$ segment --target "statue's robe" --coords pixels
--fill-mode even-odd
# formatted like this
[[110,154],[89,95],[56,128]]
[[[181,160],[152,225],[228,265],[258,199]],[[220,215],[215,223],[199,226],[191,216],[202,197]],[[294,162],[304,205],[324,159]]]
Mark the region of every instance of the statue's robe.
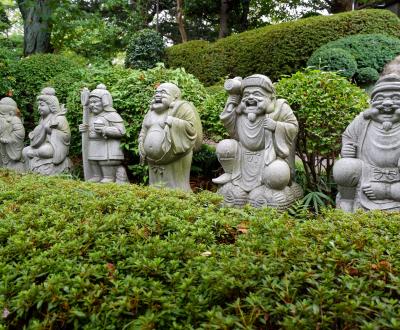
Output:
[[[289,155],[294,155],[295,143],[298,130],[298,122],[290,107],[284,99],[278,99],[275,104],[274,111],[270,114],[259,116],[253,122],[249,120],[247,114],[239,114],[235,111],[229,112],[223,112],[220,117],[224,125],[227,129],[231,137],[239,142],[239,154],[234,166],[232,174],[232,183],[247,192],[249,192],[262,185],[262,177],[263,169],[277,159],[281,159],[287,162],[292,171],[294,168],[294,157]],[[273,133],[264,127],[264,122],[266,118],[270,118],[277,122],[275,131]]]
[[25,130],[20,118],[13,116],[10,121],[6,121],[2,119],[4,122],[2,125],[1,134],[0,136],[5,138],[10,142],[0,145],[1,162],[2,166],[11,168],[15,168],[17,162],[21,160],[22,155],[22,151],[24,144]]
[[342,144],[344,148],[348,144],[352,144],[357,146],[357,158],[363,161],[361,178],[357,190],[356,203],[360,203],[361,206],[366,209],[377,209],[386,210],[400,208],[400,203],[392,200],[371,200],[365,195],[360,187],[372,183],[387,183],[391,184],[400,181],[399,165],[400,155],[400,123],[394,124],[392,128],[386,131],[382,128],[382,124],[365,118],[364,114],[359,114],[347,128],[343,135]]
[[[172,119],[171,126],[166,125],[162,128],[159,124],[151,121],[152,109],[147,113],[144,119],[139,139],[140,153],[144,155],[149,166],[149,181],[151,185],[164,185],[170,188],[178,188],[187,191],[192,191],[189,182],[193,151],[194,148],[201,146],[202,140],[202,131],[200,118],[195,108],[191,103],[184,101],[175,101],[173,107],[168,109],[165,115],[165,120],[169,115]],[[150,143],[158,150],[153,154],[158,156],[154,159],[145,149]]]

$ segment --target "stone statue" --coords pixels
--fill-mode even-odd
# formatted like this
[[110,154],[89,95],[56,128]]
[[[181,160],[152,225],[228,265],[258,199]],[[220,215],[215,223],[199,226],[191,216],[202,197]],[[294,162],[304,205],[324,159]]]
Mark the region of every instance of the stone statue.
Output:
[[151,103],[150,108],[144,119],[139,137],[139,149],[141,161],[149,164],[149,180],[151,185],[163,185],[170,188],[178,188],[187,191],[191,191],[189,181],[193,150],[200,147],[202,142],[202,128],[199,116],[195,108],[191,103],[181,100],[181,91],[177,86],[171,83],[163,83],[158,87]]
[[24,144],[25,130],[21,120],[18,115],[17,103],[11,97],[5,97],[0,100],[0,167],[8,168],[20,171],[24,171],[24,165],[22,155],[22,151]]
[[87,89],[82,90],[81,99],[84,110],[83,115],[83,124],[79,125],[79,129],[82,134],[82,151],[85,181],[105,183],[111,182],[124,183],[128,182],[126,171],[122,163],[124,159],[124,154],[121,147],[121,139],[125,134],[125,128],[123,120],[113,107],[113,102],[112,97],[104,84],[99,84],[92,92]]
[[371,210],[375,209],[384,210],[400,210],[400,83],[400,76],[396,74],[389,74],[379,79],[372,90],[370,108],[356,117],[346,129],[342,137],[341,159],[336,162],[333,169],[334,180],[338,184],[337,207],[349,212],[353,212],[357,209]]
[[293,181],[294,173],[294,154],[296,137],[298,132],[298,122],[287,102],[282,99],[276,99],[274,87],[270,79],[263,75],[256,74],[243,79],[239,77],[225,81],[225,88],[229,94],[225,107],[220,117],[231,138],[218,142],[216,153],[225,173],[212,181],[220,186],[218,192],[224,196],[224,203],[228,206],[242,206],[248,202],[255,207],[269,206],[284,209],[302,196],[302,188]]
[[23,155],[25,159],[27,169],[45,175],[53,175],[68,171],[71,167],[71,162],[68,156],[69,151],[71,134],[68,122],[65,116],[67,111],[62,104],[61,107],[55,91],[53,87],[47,87],[42,90],[41,94],[37,97],[38,105],[38,109],[41,117],[38,124],[33,131],[29,133],[30,145],[23,149]]

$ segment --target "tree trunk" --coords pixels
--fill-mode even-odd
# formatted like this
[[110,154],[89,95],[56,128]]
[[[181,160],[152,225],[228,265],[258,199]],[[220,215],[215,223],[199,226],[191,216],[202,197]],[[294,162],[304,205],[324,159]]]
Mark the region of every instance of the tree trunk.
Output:
[[240,32],[243,32],[247,30],[249,26],[248,18],[250,7],[250,0],[242,0],[241,3],[241,7],[242,7],[240,27]]
[[352,0],[335,0],[329,2],[330,8],[328,11],[333,14],[352,10]]
[[182,42],[183,43],[187,42],[187,34],[185,28],[183,16],[183,0],[177,0],[176,3],[177,5],[176,18],[179,30],[181,36]]
[[52,2],[55,0],[38,0],[34,1],[30,0],[17,0],[24,24],[24,56],[26,56],[37,53],[48,53],[52,51],[51,42],[51,24],[50,19],[52,11]]
[[219,38],[223,38],[229,35],[229,28],[228,23],[230,8],[230,0],[221,0],[220,15],[220,21]]

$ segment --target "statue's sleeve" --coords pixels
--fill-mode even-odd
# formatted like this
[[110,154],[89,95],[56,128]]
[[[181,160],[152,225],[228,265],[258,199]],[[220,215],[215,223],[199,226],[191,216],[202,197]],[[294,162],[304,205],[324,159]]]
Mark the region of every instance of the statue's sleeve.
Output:
[[71,135],[69,125],[65,116],[60,115],[55,118],[56,124],[57,122],[57,127],[52,129],[50,137],[50,143],[53,147],[54,151],[53,162],[54,164],[58,164],[62,163],[67,156],[68,155]]
[[284,159],[288,157],[295,141],[298,131],[298,123],[296,118],[294,114],[289,105],[285,102],[277,112],[273,119],[277,122],[274,134],[274,139],[275,149],[277,154],[280,158]]
[[220,114],[220,118],[224,126],[227,130],[231,138],[235,139],[239,139],[238,138],[236,127],[236,123],[237,115],[236,110],[237,106],[228,100],[225,106],[224,111]]
[[196,118],[193,108],[188,104],[182,104],[178,109],[176,113],[172,118],[172,122],[170,128],[167,124],[164,129],[166,134],[167,139],[170,140],[171,145],[175,154],[185,153],[194,146],[197,137],[198,131],[197,133],[195,123]]
[[104,128],[104,136],[105,136],[118,139],[125,135],[126,132],[122,117],[116,112],[113,111],[106,115],[105,118],[108,122],[108,126]]
[[345,146],[350,145],[357,145],[362,132],[362,128],[366,125],[363,125],[363,121],[365,121],[362,114],[360,114],[349,124],[345,131],[342,135],[342,151]]
[[18,117],[15,117],[12,121],[11,123],[12,127],[12,131],[10,135],[10,141],[6,146],[7,153],[11,159],[15,160],[19,160],[21,158],[21,154],[24,144],[25,130],[23,125],[21,121]]

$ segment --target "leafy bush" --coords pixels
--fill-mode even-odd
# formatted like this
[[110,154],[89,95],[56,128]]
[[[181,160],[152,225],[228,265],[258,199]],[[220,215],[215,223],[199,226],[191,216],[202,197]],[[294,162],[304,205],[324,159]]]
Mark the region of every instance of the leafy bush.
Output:
[[328,16],[321,16],[302,19],[296,21],[272,25],[228,37],[213,43],[202,41],[189,42],[168,48],[166,53],[168,67],[183,67],[201,80],[204,84],[210,85],[218,82],[222,78],[228,76],[246,76],[256,73],[265,74],[275,81],[283,74],[291,74],[304,67],[311,54],[322,45],[345,36],[361,33],[382,33],[398,37],[400,36],[400,19],[394,14],[385,10],[360,10]]
[[149,69],[154,67],[157,63],[162,61],[164,54],[165,45],[161,35],[157,32],[153,30],[149,29],[145,29],[138,32],[134,33],[129,43],[127,50],[125,62],[125,66],[136,69]]
[[349,214],[329,209],[317,217],[298,221],[269,209],[228,209],[219,207],[220,197],[211,193],[190,194],[169,190],[158,190],[130,185],[103,185],[83,183],[57,178],[28,175],[16,176],[10,172],[0,171],[0,312],[0,327],[12,329],[64,329],[68,328],[91,329],[295,329],[395,329],[400,327],[399,285],[400,245],[396,244],[400,227],[400,214],[376,212]]
[[[14,97],[23,115],[27,133],[35,126],[35,118],[37,118],[37,112],[34,108],[37,96],[48,81],[57,76],[60,77],[67,76],[65,77],[76,76],[79,80],[80,72],[78,71],[83,69],[82,64],[70,57],[62,55],[46,54],[38,54],[20,60],[13,65],[11,69],[13,76],[15,77],[15,81],[13,85]],[[65,103],[65,94],[66,89],[70,88],[71,83],[70,79],[60,90],[58,82],[53,80],[54,86],[57,93],[63,89],[60,99],[60,103]]]
[[[325,65],[329,71],[332,65],[333,71],[337,68],[333,65],[330,58],[326,57],[326,53],[337,52],[339,48],[351,54],[354,58],[357,64],[357,69],[350,75],[351,69],[345,77],[353,77],[355,72],[356,82],[361,84],[372,83],[376,81],[379,76],[376,72],[381,72],[385,64],[393,60],[396,56],[400,54],[400,39],[382,34],[360,34],[358,35],[350,36],[330,42],[322,46],[314,52],[308,61],[308,65],[313,66],[318,66],[325,70]],[[338,52],[338,57],[340,57]]]
[[296,153],[302,160],[308,181],[307,186],[310,191],[331,192],[331,173],[334,162],[340,153],[341,143],[341,135],[355,116],[368,107],[368,95],[358,87],[352,84],[343,77],[339,76],[335,73],[308,69],[303,72],[298,72],[291,76],[280,80],[276,85],[277,94],[288,101],[299,122],[299,134],[297,140]]
[[352,78],[355,73],[357,69],[357,63],[355,59],[351,54],[351,53],[343,49],[337,48],[325,48],[318,52],[314,52],[307,63],[309,67],[310,66],[326,71],[334,71],[343,76],[347,78]]

